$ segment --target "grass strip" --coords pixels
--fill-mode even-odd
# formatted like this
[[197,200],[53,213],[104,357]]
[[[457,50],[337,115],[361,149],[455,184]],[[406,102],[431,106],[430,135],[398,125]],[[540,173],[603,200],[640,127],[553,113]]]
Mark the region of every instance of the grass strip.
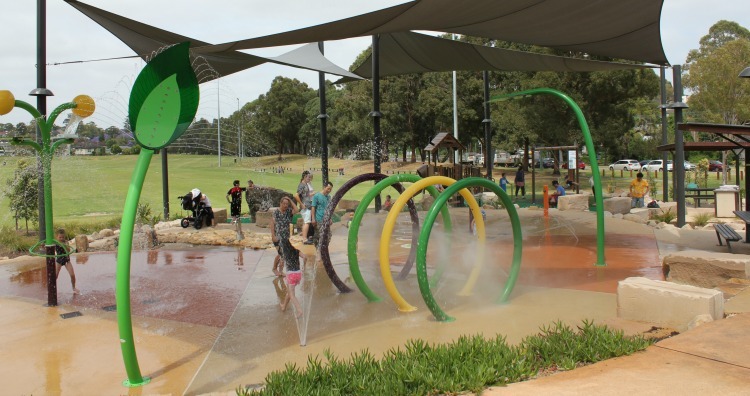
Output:
[[376,359],[367,349],[353,355],[348,359],[340,359],[327,349],[322,359],[318,356],[308,358],[307,367],[301,368],[289,363],[285,369],[269,373],[265,379],[265,386],[260,389],[237,388],[237,394],[241,396],[258,395],[290,395],[294,394],[319,395],[419,395],[457,394],[467,392],[479,393],[488,386],[500,386],[533,378],[542,373],[566,370],[619,356],[628,355],[646,348],[653,342],[641,336],[627,336],[621,331],[585,321],[574,329],[560,322],[541,328],[539,333],[525,338],[516,346],[509,345],[502,335],[487,339],[480,335],[464,336],[449,344],[429,344],[419,339],[408,341],[405,346],[387,351],[381,359]]

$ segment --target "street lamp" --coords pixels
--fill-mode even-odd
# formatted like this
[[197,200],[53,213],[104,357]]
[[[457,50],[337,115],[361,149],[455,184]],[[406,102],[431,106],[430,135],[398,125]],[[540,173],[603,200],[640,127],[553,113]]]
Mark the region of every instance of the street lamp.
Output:
[[[13,94],[6,90],[0,90],[0,116],[8,113],[15,107],[25,110],[33,116],[41,133],[41,142],[15,137],[11,140],[11,144],[29,146],[37,152],[41,159],[44,185],[45,255],[40,255],[46,257],[46,263],[48,287],[48,306],[57,306],[56,274],[55,261],[55,244],[60,244],[54,239],[53,228],[53,223],[51,179],[51,164],[53,154],[57,147],[63,144],[69,144],[73,142],[73,138],[64,138],[51,143],[51,131],[55,121],[61,112],[70,108],[74,114],[83,118],[90,116],[95,111],[95,104],[93,99],[86,95],[78,95],[70,102],[62,104],[53,110],[47,119],[35,108],[29,103],[15,99]],[[29,94],[36,96],[43,95],[49,97],[52,93],[48,90],[37,88]],[[35,250],[41,241],[30,249],[30,253],[38,255]]]

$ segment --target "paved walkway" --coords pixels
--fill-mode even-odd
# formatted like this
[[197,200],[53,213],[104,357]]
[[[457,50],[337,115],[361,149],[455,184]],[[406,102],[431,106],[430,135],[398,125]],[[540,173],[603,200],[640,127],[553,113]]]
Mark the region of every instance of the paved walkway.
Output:
[[[140,368],[153,381],[144,387],[129,390],[120,384],[126,377],[117,341],[116,313],[104,309],[113,305],[114,257],[109,252],[73,256],[82,296],[73,296],[65,272],[58,283],[60,307],[46,308],[43,261],[25,258],[0,263],[0,320],[3,324],[0,353],[10,370],[0,370],[3,394],[201,394],[217,392],[232,394],[237,385],[260,384],[269,371],[282,368],[288,362],[304,365],[309,354],[322,354],[327,349],[342,357],[366,347],[376,355],[416,337],[443,343],[463,334],[503,334],[513,343],[556,320],[575,325],[584,319],[604,323],[632,334],[647,331],[651,325],[616,319],[616,281],[631,276],[660,277],[661,257],[672,251],[692,249],[726,252],[716,244],[714,231],[656,229],[622,220],[607,219],[607,267],[595,269],[594,214],[553,212],[554,224],[544,224],[539,211],[521,210],[525,250],[522,274],[510,304],[494,305],[486,296],[496,296],[502,285],[480,281],[472,298],[450,298],[463,282],[447,282],[440,296],[444,309],[458,320],[448,324],[435,322],[423,306],[412,276],[398,286],[405,299],[419,306],[417,313],[399,314],[381,286],[375,256],[378,243],[366,243],[379,235],[384,216],[367,216],[359,239],[361,267],[369,284],[385,301],[368,304],[360,293],[339,294],[320,268],[305,275],[311,282],[297,292],[304,302],[310,303],[304,322],[296,322],[291,312],[280,313],[278,301],[286,292],[283,283],[270,272],[275,251],[187,248],[134,253],[133,263],[133,321]],[[746,353],[750,332],[750,291],[746,289],[727,303],[739,315],[702,326],[659,343],[644,352],[504,388],[491,389],[485,394],[713,394],[746,394],[750,380],[750,362]],[[331,251],[337,273],[353,287],[346,264],[346,228],[337,225]],[[491,240],[498,263],[510,262],[508,235],[503,230]],[[467,225],[466,209],[454,211],[458,231]],[[392,245],[393,257],[405,258],[406,246],[400,240]],[[502,211],[488,211],[489,226],[504,222]],[[496,279],[502,275],[502,264],[486,277]],[[446,273],[446,279],[464,280],[463,273]],[[750,253],[750,245],[737,244],[736,252]],[[83,314],[64,320],[60,315],[72,312]],[[306,347],[299,346],[304,331]],[[463,244],[459,234],[454,243]]]

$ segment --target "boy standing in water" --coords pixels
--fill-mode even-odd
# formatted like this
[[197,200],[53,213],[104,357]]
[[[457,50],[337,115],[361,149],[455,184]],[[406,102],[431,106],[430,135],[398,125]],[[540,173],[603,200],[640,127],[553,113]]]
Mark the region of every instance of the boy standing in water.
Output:
[[230,210],[231,216],[233,220],[232,223],[236,223],[238,221],[241,214],[242,194],[246,189],[242,187],[239,187],[240,183],[238,179],[233,181],[233,186],[227,193],[226,198],[228,203],[230,203]]
[[61,244],[55,244],[56,266],[56,280],[62,267],[65,267],[70,276],[74,296],[81,293],[79,291],[76,287],[76,279],[72,262],[71,261],[67,249],[60,245],[66,245],[67,242],[64,229],[58,229],[55,234],[57,240]]

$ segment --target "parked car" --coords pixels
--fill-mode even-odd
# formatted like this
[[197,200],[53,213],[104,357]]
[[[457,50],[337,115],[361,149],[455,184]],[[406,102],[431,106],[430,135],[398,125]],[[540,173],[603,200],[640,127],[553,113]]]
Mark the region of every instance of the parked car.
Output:
[[553,168],[554,166],[554,159],[552,158],[543,158],[541,162],[543,168]]
[[[585,163],[581,160],[579,159],[577,165],[579,169],[585,169]],[[562,168],[564,169],[568,169],[568,163],[567,161],[563,163]]]
[[[663,160],[653,160],[641,167],[641,171],[664,171]],[[673,171],[673,161],[669,160],[667,162],[667,171]]]
[[[725,165],[720,161],[714,160],[710,160],[708,170],[711,171],[723,171],[723,169]],[[727,165],[727,169],[731,169],[731,167]]]
[[639,170],[641,166],[640,165],[637,160],[629,159],[623,159],[625,160],[620,160],[608,166],[610,170],[622,170],[624,171]]
[[639,168],[638,168],[639,170],[643,168],[642,167],[652,161],[653,160],[641,160],[643,161],[639,161]]
[[687,171],[693,171],[696,169],[696,165],[689,162],[690,161],[685,161],[684,164],[684,169]]

